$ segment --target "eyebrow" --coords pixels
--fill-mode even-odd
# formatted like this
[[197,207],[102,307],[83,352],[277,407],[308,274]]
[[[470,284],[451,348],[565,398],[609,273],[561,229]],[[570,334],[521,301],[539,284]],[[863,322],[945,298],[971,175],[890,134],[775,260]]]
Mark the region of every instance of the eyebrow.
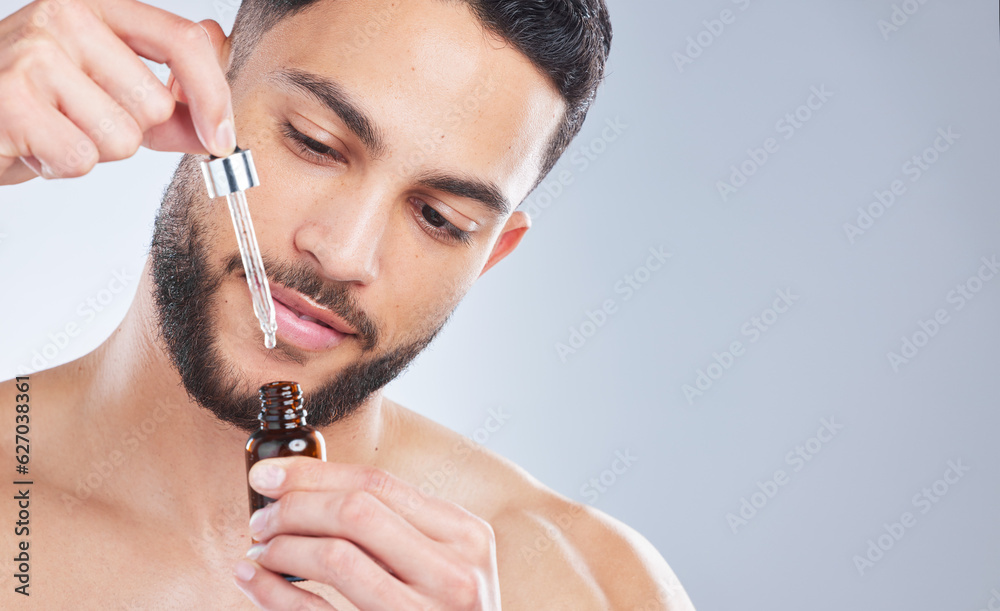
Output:
[[353,101],[337,82],[316,74],[294,69],[284,69],[270,74],[271,78],[281,85],[307,95],[325,106],[340,118],[362,143],[371,157],[377,159],[386,152],[385,138],[358,103]]
[[[280,85],[306,95],[322,104],[339,117],[347,127],[362,143],[370,156],[376,159],[385,154],[387,147],[382,133],[359,104],[352,100],[339,84],[329,78],[313,73],[290,68],[273,72],[269,77]],[[512,206],[495,182],[431,171],[420,176],[416,183],[421,186],[476,201],[497,217],[503,217],[510,213]]]
[[495,183],[472,178],[468,178],[438,173],[429,173],[421,175],[416,182],[423,187],[440,191],[460,197],[471,199],[481,204],[495,216],[504,217],[509,213],[511,208],[510,203],[500,190]]

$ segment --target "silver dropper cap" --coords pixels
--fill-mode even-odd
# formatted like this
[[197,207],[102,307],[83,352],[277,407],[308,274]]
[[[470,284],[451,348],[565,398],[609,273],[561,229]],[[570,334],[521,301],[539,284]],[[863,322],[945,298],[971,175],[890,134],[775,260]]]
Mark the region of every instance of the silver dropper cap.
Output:
[[237,147],[232,155],[223,158],[211,157],[209,161],[200,162],[210,197],[214,198],[227,195],[259,185],[259,181],[250,150],[244,150]]
[[237,147],[232,155],[224,158],[211,157],[209,161],[202,161],[201,165],[207,188],[211,199],[224,195],[228,204],[255,313],[265,337],[265,347],[272,350],[276,345],[276,314],[244,191],[260,184],[250,151]]

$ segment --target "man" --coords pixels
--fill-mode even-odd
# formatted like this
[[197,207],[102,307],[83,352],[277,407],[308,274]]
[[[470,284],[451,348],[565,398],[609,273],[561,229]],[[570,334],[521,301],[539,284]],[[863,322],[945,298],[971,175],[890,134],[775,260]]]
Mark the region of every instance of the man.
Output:
[[[30,539],[27,578],[4,574],[3,609],[33,603],[37,608],[486,609],[504,609],[690,609],[689,601],[662,557],[639,534],[608,516],[558,495],[506,460],[390,400],[380,391],[432,340],[476,278],[513,251],[529,227],[528,216],[514,207],[538,184],[577,131],[602,77],[612,32],[602,0],[500,1],[381,0],[245,1],[230,38],[212,21],[195,24],[130,0],[51,0],[33,4],[0,22],[0,183],[86,174],[97,162],[128,158],[139,146],[187,152],[165,195],[136,297],[120,327],[94,352],[67,364],[2,384],[0,396],[22,405],[31,440]],[[206,154],[229,155],[239,134],[239,146],[253,151],[262,184],[247,193],[278,316],[278,346],[266,351],[257,326],[226,206],[208,199],[197,163]],[[309,422],[322,429],[328,462],[304,457],[261,461],[249,474],[252,487],[277,501],[248,520],[242,445],[257,425],[257,387],[273,380],[295,380],[305,388]],[[12,555],[25,538],[12,534],[19,507],[3,502],[3,550]],[[171,65],[169,89],[152,80],[137,54]],[[3,429],[5,464],[17,464],[13,426]],[[280,572],[308,579],[289,584]]]

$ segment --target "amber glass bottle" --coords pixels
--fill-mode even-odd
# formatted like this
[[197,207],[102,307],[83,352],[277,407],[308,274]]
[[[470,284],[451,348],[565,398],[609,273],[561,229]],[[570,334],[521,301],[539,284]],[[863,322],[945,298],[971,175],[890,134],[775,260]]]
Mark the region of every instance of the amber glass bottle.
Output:
[[[325,445],[321,432],[306,424],[307,412],[304,408],[301,387],[295,382],[278,381],[262,385],[259,390],[261,410],[258,416],[261,428],[251,435],[245,446],[247,472],[258,461],[266,458],[302,455],[326,460]],[[257,493],[248,483],[250,514],[276,500]],[[291,582],[305,580],[298,577],[282,574],[285,579]]]

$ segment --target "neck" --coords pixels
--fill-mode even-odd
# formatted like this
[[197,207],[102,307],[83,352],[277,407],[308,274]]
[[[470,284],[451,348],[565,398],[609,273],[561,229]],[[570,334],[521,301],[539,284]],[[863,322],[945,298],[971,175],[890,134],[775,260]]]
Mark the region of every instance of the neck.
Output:
[[[136,297],[123,322],[100,347],[73,364],[73,372],[82,374],[72,390],[84,399],[73,417],[81,423],[107,423],[101,426],[90,426],[78,443],[86,443],[96,459],[115,462],[114,449],[123,453],[126,466],[103,491],[115,502],[125,502],[142,515],[161,514],[161,518],[191,527],[192,523],[218,521],[218,515],[233,515],[244,531],[248,505],[244,448],[249,434],[221,421],[188,396],[158,334],[151,272],[148,262],[142,273]],[[328,462],[375,464],[387,453],[376,449],[382,447],[391,410],[379,390],[367,399],[352,416],[320,430],[326,441]]]

